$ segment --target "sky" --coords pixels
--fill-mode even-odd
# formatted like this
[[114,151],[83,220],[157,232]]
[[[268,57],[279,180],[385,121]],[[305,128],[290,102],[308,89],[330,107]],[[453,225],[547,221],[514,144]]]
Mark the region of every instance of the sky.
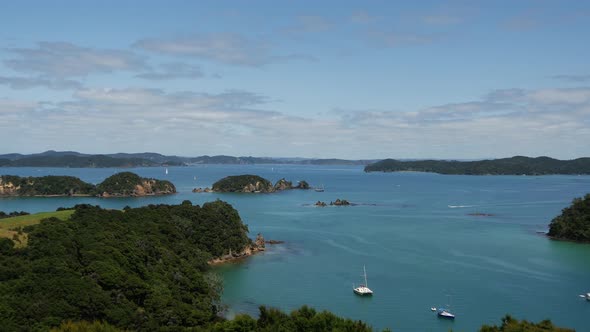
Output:
[[478,159],[524,155],[571,159],[590,155],[590,1],[387,1],[173,1],[26,1],[0,2],[0,153],[35,153],[47,150],[72,150],[87,153],[146,152],[185,156],[215,155],[363,159],[403,158]]

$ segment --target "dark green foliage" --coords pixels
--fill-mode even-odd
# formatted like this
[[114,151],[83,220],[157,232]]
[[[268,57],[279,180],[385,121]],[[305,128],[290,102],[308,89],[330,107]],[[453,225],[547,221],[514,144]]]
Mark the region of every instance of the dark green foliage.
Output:
[[255,175],[250,175],[228,176],[214,183],[212,187],[213,191],[226,192],[239,192],[243,191],[244,187],[251,185],[256,186],[257,183],[260,183],[259,187],[264,188],[269,188],[273,186],[270,181],[259,176]]
[[572,205],[562,210],[562,214],[554,218],[550,223],[548,235],[556,239],[572,240],[582,242],[590,242],[590,194],[587,194],[583,199],[579,198],[574,199]]
[[402,161],[390,159],[383,160],[365,167],[365,172],[379,171],[388,172],[406,171],[429,172],[444,174],[485,175],[532,175],[555,174],[590,174],[590,158],[581,158],[573,160],[558,160],[547,157],[532,158],[520,156],[508,158],[491,160],[471,161],[454,161],[432,160],[408,161]]
[[502,319],[502,323],[499,327],[494,325],[494,326],[483,325],[479,331],[482,332],[572,332],[576,331],[572,329],[562,328],[554,326],[550,320],[544,320],[538,323],[529,322],[525,320],[520,321],[514,318],[509,315],[507,315]]
[[9,187],[5,187],[5,195],[28,196],[45,196],[58,195],[62,196],[75,195],[94,195],[106,192],[111,195],[122,196],[136,195],[136,186],[141,186],[145,192],[144,194],[163,194],[176,192],[175,186],[170,181],[142,178],[135,174],[130,172],[123,172],[114,175],[106,179],[97,186],[83,181],[78,178],[69,176],[22,177],[10,175],[4,175],[0,176],[0,185],[12,184],[12,188],[20,188],[9,193]]
[[211,286],[204,274],[208,268],[207,261],[229,249],[239,251],[251,243],[246,235],[247,227],[242,224],[238,212],[225,202],[217,201],[199,207],[188,204],[174,205],[155,205],[123,211],[102,209],[92,205],[78,205],[70,220],[51,219],[26,228],[29,238],[27,247],[15,251],[10,240],[0,239],[0,326],[10,331],[43,330],[58,326],[65,320],[104,321],[123,329],[155,330],[165,326],[170,328],[179,327],[203,326],[217,320],[217,307],[220,288]]
[[8,214],[2,211],[0,211],[0,219],[7,218],[8,218],[25,215],[29,215],[30,213],[23,211],[17,212],[19,211],[15,211],[8,213]]
[[69,321],[62,323],[59,327],[51,329],[51,332],[124,332],[109,323],[96,321],[91,323],[86,321],[76,322]]
[[17,192],[17,195],[22,196],[47,195],[90,195],[95,193],[94,185],[85,182],[76,177],[68,176],[54,176],[32,177],[23,177],[8,175],[2,175],[0,178],[0,183],[11,183],[15,187],[20,187]]
[[142,178],[136,174],[131,172],[123,172],[112,175],[106,179],[96,187],[98,192],[101,194],[106,193],[113,195],[126,196],[135,195],[137,186],[141,186],[147,189],[146,187],[151,187],[151,191],[156,194],[163,193],[172,193],[176,192],[175,186],[170,181]]
[[101,183],[97,186],[97,190],[101,193],[106,192],[110,194],[118,193],[122,195],[129,195],[133,193],[136,185],[141,184],[142,178],[136,174],[131,172],[122,172],[113,175],[107,178]]
[[246,315],[238,315],[234,320],[222,322],[215,324],[211,330],[217,332],[244,332],[248,331],[265,332],[269,332],[282,331],[286,332],[305,331],[315,332],[334,331],[367,332],[372,331],[371,327],[360,321],[355,321],[339,317],[327,311],[318,312],[311,308],[304,306],[287,314],[277,309],[261,306],[258,321]]
[[294,188],[299,189],[310,189],[310,187],[308,183],[306,181],[302,180],[303,181],[299,181],[297,186]]

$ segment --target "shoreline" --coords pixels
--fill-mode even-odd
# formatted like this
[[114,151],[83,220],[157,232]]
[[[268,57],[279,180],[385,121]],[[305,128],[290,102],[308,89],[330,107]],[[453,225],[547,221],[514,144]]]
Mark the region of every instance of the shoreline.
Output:
[[221,257],[210,259],[207,263],[211,266],[216,266],[224,264],[237,262],[243,260],[266,250],[263,246],[262,248],[256,247],[252,247],[250,246],[243,250],[238,254],[234,254],[230,253]]
[[255,255],[266,251],[266,244],[273,245],[286,243],[281,240],[266,240],[259,234],[255,243],[245,247],[241,252],[233,254],[231,250],[229,254],[219,257],[210,259],[207,263],[211,266],[215,266],[224,264],[229,263],[234,263],[238,262]]
[[158,196],[163,196],[177,194],[177,192],[173,193],[161,193],[157,194],[155,193],[140,195],[112,195],[104,196],[100,195],[82,194],[75,194],[69,195],[63,194],[41,195],[0,195],[0,199],[5,198],[24,198],[33,197],[42,198],[65,197],[85,197],[108,198],[124,198],[135,197]]

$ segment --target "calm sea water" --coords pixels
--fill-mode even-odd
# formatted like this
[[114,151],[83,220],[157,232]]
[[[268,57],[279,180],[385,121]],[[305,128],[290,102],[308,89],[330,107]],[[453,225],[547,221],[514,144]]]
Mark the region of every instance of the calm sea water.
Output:
[[[285,240],[285,244],[271,246],[268,251],[239,263],[218,268],[225,281],[224,301],[230,306],[230,315],[241,312],[256,314],[258,306],[263,304],[289,310],[306,304],[352,318],[365,320],[376,328],[389,328],[398,331],[475,331],[484,323],[498,323],[505,313],[530,320],[550,319],[559,325],[589,331],[590,303],[577,296],[590,291],[590,245],[552,241],[537,233],[547,230],[548,222],[575,198],[590,192],[590,176],[451,176],[417,173],[364,173],[361,167],[270,165],[205,165],[192,167],[170,167],[166,176],[163,168],[124,169],[144,176],[169,179],[176,185],[179,194],[163,197],[99,199],[95,198],[0,198],[0,210],[38,212],[81,203],[90,203],[112,208],[160,203],[176,204],[187,199],[198,205],[219,198],[235,206],[254,237],[259,231],[268,239]],[[295,182],[303,179],[316,186],[323,185],[326,192],[296,190],[273,194],[194,194],[192,188],[209,186],[224,175],[257,174],[274,181],[284,177]],[[40,176],[45,175],[71,175],[96,184],[120,169],[0,168],[0,174]],[[376,293],[371,299],[353,295],[352,284],[361,282],[362,266],[366,266],[369,287]],[[429,308],[441,306],[448,302],[457,316],[455,322],[438,319]],[[356,206],[319,208],[311,205],[318,200],[329,202],[339,198],[360,204]],[[494,216],[471,216],[470,213],[486,213]]]

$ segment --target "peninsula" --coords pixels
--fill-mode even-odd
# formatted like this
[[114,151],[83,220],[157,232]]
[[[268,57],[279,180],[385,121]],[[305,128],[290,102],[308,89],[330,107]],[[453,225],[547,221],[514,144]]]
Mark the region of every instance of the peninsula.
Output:
[[554,218],[549,225],[549,229],[548,236],[554,239],[590,243],[590,194],[586,194],[584,198],[575,198],[570,206],[562,210],[562,214]]
[[427,160],[403,161],[391,159],[387,159],[368,165],[364,168],[365,172],[401,172],[405,171],[424,172],[429,172],[443,174],[468,175],[538,175],[561,174],[590,174],[590,158],[580,158],[572,160],[559,160],[547,157],[541,157],[533,158],[521,156],[516,156],[509,158],[474,161],[438,160]]
[[68,176],[18,177],[20,176],[6,175],[0,176],[0,197],[6,197],[19,196],[23,197],[32,196],[44,197],[55,196],[84,196],[117,197],[160,195],[176,193],[176,188],[170,181],[147,178],[143,178],[134,173],[128,172],[122,172],[110,176],[101,183],[97,185],[85,182],[76,177]]

